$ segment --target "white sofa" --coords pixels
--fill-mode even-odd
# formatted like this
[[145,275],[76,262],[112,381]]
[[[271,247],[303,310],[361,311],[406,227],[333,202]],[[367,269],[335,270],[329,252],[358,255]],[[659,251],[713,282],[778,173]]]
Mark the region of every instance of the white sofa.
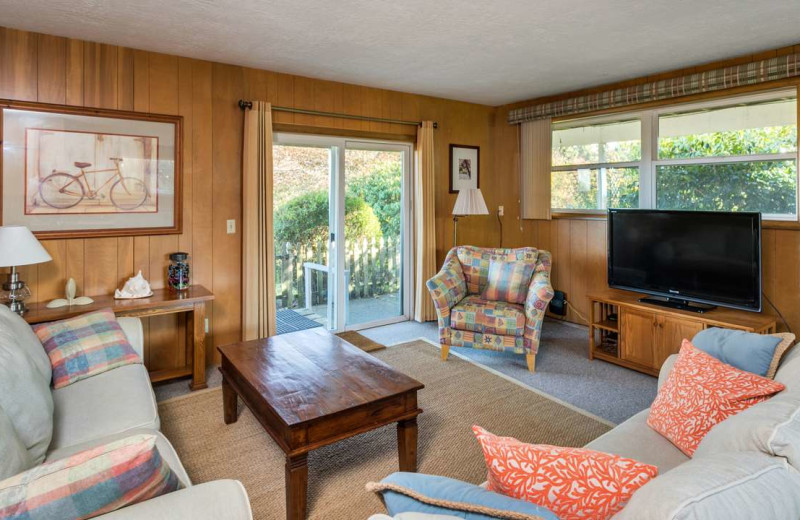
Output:
[[[687,457],[669,441],[646,425],[649,407],[588,444],[587,448],[626,457],[657,466],[660,475],[634,493],[629,503],[614,519],[619,520],[797,520],[800,516],[800,344],[784,355],[775,378],[787,388],[766,402],[760,403],[716,425],[703,440],[692,458]],[[394,520],[451,520],[447,516],[400,513]],[[661,368],[658,385],[660,389],[678,358],[673,354]],[[369,520],[392,520],[387,515],[373,515]]]
[[[55,390],[49,386],[49,362],[42,346],[27,324],[0,304],[0,379],[5,377],[6,383],[0,382],[0,435],[17,435],[27,452],[22,454],[24,461],[10,461],[10,453],[0,453],[0,480],[12,475],[2,475],[11,467],[26,467],[63,458],[88,448],[137,433],[150,433],[157,437],[156,445],[162,457],[183,484],[184,489],[97,517],[118,520],[130,519],[163,520],[215,519],[250,520],[252,516],[247,493],[239,481],[221,480],[193,485],[172,445],[160,431],[158,408],[147,370],[142,364],[122,366]],[[135,318],[118,318],[119,322],[134,349],[142,356],[143,338],[141,321]],[[47,426],[51,426],[52,436],[47,435]]]

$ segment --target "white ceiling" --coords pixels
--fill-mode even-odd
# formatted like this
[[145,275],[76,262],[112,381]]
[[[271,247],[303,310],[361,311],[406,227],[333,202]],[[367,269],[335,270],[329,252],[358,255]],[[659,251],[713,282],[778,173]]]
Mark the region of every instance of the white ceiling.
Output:
[[788,45],[800,42],[800,0],[785,0],[469,0],[0,0],[0,25],[46,33],[326,79],[495,105],[582,88]]

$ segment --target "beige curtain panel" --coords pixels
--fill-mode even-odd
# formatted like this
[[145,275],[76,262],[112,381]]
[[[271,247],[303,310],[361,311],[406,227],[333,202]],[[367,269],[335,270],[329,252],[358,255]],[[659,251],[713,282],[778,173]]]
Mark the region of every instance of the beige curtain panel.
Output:
[[414,249],[415,253],[414,284],[415,296],[414,319],[419,322],[435,320],[436,314],[433,302],[425,284],[436,272],[435,216],[434,167],[434,130],[433,123],[425,120],[418,129],[416,149],[416,159],[414,177],[415,192],[414,211]]
[[243,340],[264,338],[276,334],[276,315],[275,302],[273,226],[273,161],[272,150],[273,136],[270,103],[254,102],[252,108],[245,111],[243,162],[243,222],[242,226],[243,240],[243,281],[242,286]]
[[536,219],[551,220],[551,175],[552,147],[551,118],[544,118],[520,124],[520,168],[522,192],[521,214],[523,219]]

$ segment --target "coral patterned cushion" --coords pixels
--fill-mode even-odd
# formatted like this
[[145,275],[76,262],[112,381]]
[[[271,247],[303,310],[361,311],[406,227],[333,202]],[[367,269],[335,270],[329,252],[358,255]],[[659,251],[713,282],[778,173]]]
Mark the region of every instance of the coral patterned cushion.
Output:
[[568,448],[523,443],[514,438],[497,436],[477,426],[472,427],[483,450],[488,470],[488,489],[515,498],[521,499],[548,508],[562,520],[598,520],[607,519],[623,509],[634,492],[657,475],[657,467],[632,460],[583,448]]
[[488,283],[482,294],[482,299],[520,304],[525,302],[532,275],[535,269],[535,264],[522,262],[508,262],[491,259],[488,274]]
[[53,386],[57,389],[78,381],[123,365],[141,363],[141,359],[131,345],[116,319],[112,310],[106,309],[89,313],[74,318],[33,326],[34,330],[48,355],[52,366]]
[[684,339],[677,359],[671,373],[652,404],[647,424],[675,445],[689,457],[693,455],[700,442],[715,425],[729,417],[771,397],[785,388],[784,384],[736,368],[720,361],[693,346],[689,340]]
[[66,458],[43,464],[0,482],[0,519],[44,519],[55,518],[66,520],[89,518],[177,490],[182,486],[177,477],[163,460],[155,446],[156,436],[148,434],[140,434],[95,447]]

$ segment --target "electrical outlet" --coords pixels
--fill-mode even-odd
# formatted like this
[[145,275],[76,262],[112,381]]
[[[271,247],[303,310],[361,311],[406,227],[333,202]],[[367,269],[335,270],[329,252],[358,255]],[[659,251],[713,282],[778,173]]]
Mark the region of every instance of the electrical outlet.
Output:
[[227,234],[235,234],[236,232],[236,222],[234,219],[230,219],[228,220],[227,221]]
[[498,215],[502,217],[503,215],[504,217],[504,206],[500,205],[498,209]]
[[204,320],[204,330],[207,335],[209,332],[209,320],[210,319],[206,318]]

